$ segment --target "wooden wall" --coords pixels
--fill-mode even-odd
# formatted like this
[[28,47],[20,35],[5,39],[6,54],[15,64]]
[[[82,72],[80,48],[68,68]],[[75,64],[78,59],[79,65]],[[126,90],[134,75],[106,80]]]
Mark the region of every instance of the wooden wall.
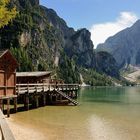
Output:
[[16,86],[15,88],[16,84],[16,74],[15,73],[11,73],[1,72],[0,70],[0,98],[1,96],[10,95],[14,95],[16,90]]
[[8,96],[16,94],[16,69],[17,65],[14,58],[12,56],[8,51],[5,55],[0,58],[0,97],[4,96]]

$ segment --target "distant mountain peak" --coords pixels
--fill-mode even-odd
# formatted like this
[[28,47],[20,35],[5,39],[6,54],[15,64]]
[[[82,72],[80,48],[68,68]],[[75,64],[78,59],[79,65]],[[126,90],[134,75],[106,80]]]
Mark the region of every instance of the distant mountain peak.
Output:
[[140,20],[137,20],[132,26],[121,31],[113,36],[108,38],[105,42],[105,43],[100,44],[97,46],[97,50],[100,51],[104,50],[112,54],[115,58],[120,67],[123,67],[129,65],[129,64],[134,65],[139,65],[140,63],[140,30]]

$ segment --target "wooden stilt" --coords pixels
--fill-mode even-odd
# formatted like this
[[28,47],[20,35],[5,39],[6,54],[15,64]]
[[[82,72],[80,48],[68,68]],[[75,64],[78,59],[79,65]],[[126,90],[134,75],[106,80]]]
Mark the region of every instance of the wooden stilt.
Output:
[[52,94],[50,94],[50,101],[52,104]]
[[56,101],[58,101],[58,94],[56,94]]
[[4,101],[2,105],[2,109],[4,112]]
[[43,104],[45,107],[46,103],[46,96],[44,92],[43,97]]
[[7,101],[7,117],[10,117],[10,98],[8,98]]
[[39,106],[39,100],[37,94],[35,97],[36,108],[40,107]]
[[0,108],[3,112],[3,101],[4,100],[0,99]]
[[56,94],[53,94],[53,102],[56,102]]
[[25,106],[26,110],[29,110],[29,96],[27,95],[25,95]]
[[76,92],[72,91],[72,98],[75,98],[75,93]]
[[78,94],[77,89],[75,92],[75,97],[77,100]]
[[60,95],[60,100],[62,103],[62,95]]
[[17,111],[17,98],[18,97],[14,98],[14,110],[16,114]]

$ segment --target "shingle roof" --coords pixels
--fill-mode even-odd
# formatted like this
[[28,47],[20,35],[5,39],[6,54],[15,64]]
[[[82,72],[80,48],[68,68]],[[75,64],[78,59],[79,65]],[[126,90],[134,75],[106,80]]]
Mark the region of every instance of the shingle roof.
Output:
[[37,77],[44,76],[52,73],[50,72],[52,71],[41,71],[39,72],[18,72],[16,73],[16,77]]
[[4,55],[8,50],[0,50],[0,57]]
[[0,50],[0,58],[2,58],[5,54],[9,53],[7,54],[11,56],[13,61],[17,68],[19,65],[16,59],[15,58],[8,49],[4,49],[6,50]]

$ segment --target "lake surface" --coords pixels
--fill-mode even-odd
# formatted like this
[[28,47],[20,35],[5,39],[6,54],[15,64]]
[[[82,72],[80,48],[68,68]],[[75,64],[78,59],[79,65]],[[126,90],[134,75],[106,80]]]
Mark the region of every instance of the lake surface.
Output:
[[32,126],[46,136],[46,140],[140,140],[140,87],[99,87],[93,88],[90,87],[86,88],[82,88],[79,93],[78,101],[80,102],[80,106],[49,106],[43,107],[25,112],[21,112],[16,114],[13,114],[12,117],[16,122],[16,123]]

